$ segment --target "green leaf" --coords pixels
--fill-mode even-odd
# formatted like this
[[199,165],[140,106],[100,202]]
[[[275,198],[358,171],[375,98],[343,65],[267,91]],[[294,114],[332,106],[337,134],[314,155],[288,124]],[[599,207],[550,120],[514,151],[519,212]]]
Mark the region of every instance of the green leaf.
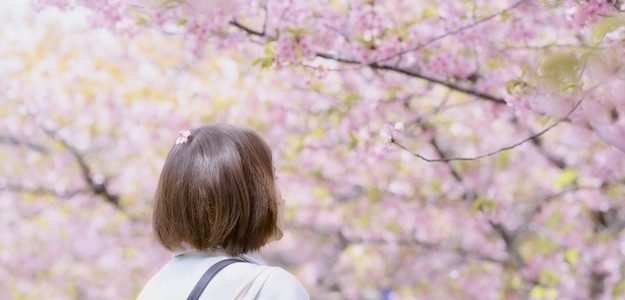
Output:
[[519,251],[522,257],[526,259],[530,259],[538,255],[545,255],[552,254],[559,251],[559,245],[551,239],[545,237],[539,236],[531,236],[524,239],[520,240]]
[[625,19],[619,16],[610,16],[602,19],[594,24],[591,33],[591,39],[593,43],[597,44],[601,42],[605,36],[607,34],[616,30],[625,25]]
[[520,79],[513,79],[506,82],[506,90],[508,94],[515,96],[522,96],[527,94],[529,90],[530,87],[528,83]]
[[267,43],[266,45],[265,43],[264,51],[267,56],[275,56],[277,52],[275,48],[272,43]]
[[562,93],[566,93],[573,90],[579,86],[577,83],[570,82],[568,83],[567,83],[560,88],[560,92]]
[[578,76],[581,69],[581,63],[577,55],[570,53],[554,53],[547,56],[537,70],[537,76],[536,80],[538,84],[543,84],[547,86],[561,91],[570,89],[569,88],[578,84]]
[[616,199],[620,197],[625,197],[625,191],[621,185],[617,184],[608,184],[605,190],[606,195],[613,199]]
[[254,65],[260,64],[261,68],[261,69],[265,69],[269,68],[273,65],[274,59],[273,57],[258,57],[260,58],[256,58],[252,63]]
[[474,201],[473,205],[473,209],[475,210],[487,212],[492,211],[496,208],[497,204],[497,203],[494,199],[483,197],[479,197]]
[[486,60],[484,64],[488,70],[492,70],[500,68],[506,66],[505,62],[502,59],[498,58],[494,58]]
[[301,44],[297,44],[295,49],[295,53],[297,57],[297,58],[301,58],[305,55],[304,54],[300,45]]
[[141,25],[149,23],[148,22],[148,18],[144,16],[138,16],[135,21],[136,26],[137,25]]
[[357,220],[359,226],[366,227],[370,225],[370,217],[367,215],[362,215],[358,217]]
[[623,280],[621,281],[613,287],[612,292],[612,296],[615,298],[621,296],[625,294],[625,280]]
[[510,279],[506,281],[507,286],[512,289],[515,290],[519,288],[522,285],[523,281],[522,277],[521,276],[517,274],[513,274],[511,278]]
[[571,169],[566,168],[568,169],[564,169],[556,179],[554,183],[557,187],[562,188],[566,187],[574,183],[577,179],[579,175],[580,174],[576,171]]
[[361,97],[359,93],[353,92],[346,92],[343,97],[345,102],[349,104],[352,104],[356,102],[361,99]]
[[565,251],[565,261],[570,265],[574,265],[578,262],[580,253],[577,249],[573,248],[570,248]]
[[313,32],[312,29],[308,28],[300,27],[295,27],[291,28],[288,28],[287,31],[289,33],[297,40],[304,36],[305,35],[310,34]]
[[553,271],[547,269],[543,269],[545,270],[542,270],[539,276],[539,281],[543,284],[549,286],[556,286],[559,282],[559,275]]
[[381,190],[375,187],[368,187],[367,190],[367,194],[369,198],[372,203],[378,203],[381,199],[383,195]]
[[317,185],[312,188],[312,194],[316,199],[320,199],[327,198],[331,197],[331,192],[326,188],[322,186],[318,185]]
[[530,292],[530,295],[532,299],[544,299],[545,293],[545,288],[539,285],[537,285],[532,288]]
[[359,140],[357,136],[355,134],[351,133],[350,134],[350,139],[348,145],[349,150],[353,150],[354,148],[358,146]]
[[438,14],[437,8],[432,6],[431,6],[424,9],[421,14],[423,18],[427,18],[436,17]]
[[505,169],[508,167],[510,159],[510,151],[503,151],[502,153],[501,151],[497,158],[497,168],[500,169]]
[[530,292],[530,297],[533,299],[539,300],[546,299],[544,300],[553,299],[557,299],[558,293],[558,292],[555,288],[551,288],[538,285],[534,286]]

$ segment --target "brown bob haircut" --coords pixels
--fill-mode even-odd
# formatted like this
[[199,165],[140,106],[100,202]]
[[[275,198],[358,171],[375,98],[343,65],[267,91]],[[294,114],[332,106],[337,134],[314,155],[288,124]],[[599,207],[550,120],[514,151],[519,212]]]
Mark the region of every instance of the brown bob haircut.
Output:
[[155,195],[153,215],[153,225],[157,238],[164,247],[172,251],[181,248],[184,242],[198,250],[205,251],[221,250],[232,256],[256,250],[266,244],[273,234],[280,232],[277,224],[278,202],[273,169],[271,150],[265,141],[253,130],[229,125],[211,125],[191,130],[186,142],[174,145],[169,154],[163,167]]

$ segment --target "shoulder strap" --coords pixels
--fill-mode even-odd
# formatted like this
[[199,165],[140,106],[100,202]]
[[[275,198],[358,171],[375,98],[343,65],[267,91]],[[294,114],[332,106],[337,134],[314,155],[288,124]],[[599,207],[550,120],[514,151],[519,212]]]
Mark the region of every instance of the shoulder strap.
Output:
[[208,284],[213,278],[217,273],[227,266],[234,263],[241,262],[245,262],[245,260],[237,258],[232,258],[230,259],[226,259],[218,262],[211,266],[203,275],[193,289],[190,294],[187,298],[187,300],[198,300],[202,293],[205,289]]

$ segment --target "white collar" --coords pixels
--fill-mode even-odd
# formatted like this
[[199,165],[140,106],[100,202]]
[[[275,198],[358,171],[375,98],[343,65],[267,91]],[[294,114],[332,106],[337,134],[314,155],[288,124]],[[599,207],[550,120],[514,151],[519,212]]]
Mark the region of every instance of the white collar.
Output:
[[[200,251],[192,247],[188,243],[183,243],[182,247],[174,251],[172,256],[176,257],[184,255],[197,255],[211,257],[230,257],[230,255],[226,254],[223,250],[219,249],[211,250],[206,250]],[[242,254],[238,256],[253,263],[261,265],[266,265],[259,251],[253,251]]]

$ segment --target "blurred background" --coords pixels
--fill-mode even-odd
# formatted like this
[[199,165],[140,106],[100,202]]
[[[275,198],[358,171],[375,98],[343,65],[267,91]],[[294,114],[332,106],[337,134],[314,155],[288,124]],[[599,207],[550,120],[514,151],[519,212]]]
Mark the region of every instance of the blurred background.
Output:
[[263,248],[265,260],[295,273],[314,299],[622,299],[625,294],[625,208],[625,118],[622,20],[620,1],[357,1],[217,1],[39,1],[16,0],[0,2],[0,299],[134,299],[145,283],[171,256],[154,239],[150,224],[152,197],[161,167],[180,130],[210,123],[230,123],[255,128],[271,145],[284,198],[287,226],[284,238]]

